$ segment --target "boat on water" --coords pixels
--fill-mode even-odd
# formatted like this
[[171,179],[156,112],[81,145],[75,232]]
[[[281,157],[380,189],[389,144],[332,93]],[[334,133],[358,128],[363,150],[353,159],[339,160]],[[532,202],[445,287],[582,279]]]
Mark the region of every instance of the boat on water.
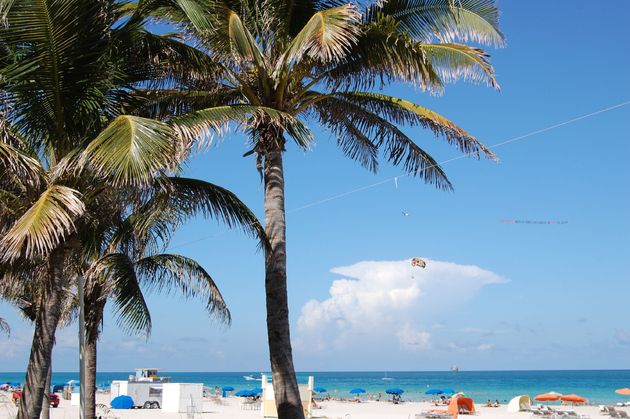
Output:
[[454,374],[458,372],[459,371],[459,367],[455,364],[451,366],[451,372]]
[[260,381],[263,379],[259,378],[255,378],[252,374],[243,376],[244,379],[248,381]]
[[393,377],[389,377],[387,372],[385,372],[385,376],[381,378],[383,379],[381,380],[390,381],[394,380],[394,378]]

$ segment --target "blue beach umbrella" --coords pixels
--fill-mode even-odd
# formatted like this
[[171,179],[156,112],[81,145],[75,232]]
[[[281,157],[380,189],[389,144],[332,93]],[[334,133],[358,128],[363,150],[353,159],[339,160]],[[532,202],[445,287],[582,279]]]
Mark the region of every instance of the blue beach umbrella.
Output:
[[236,391],[235,396],[240,397],[250,397],[255,396],[255,392],[254,394],[251,390],[241,390],[237,392]]
[[225,386],[221,388],[223,389],[221,390],[226,391],[234,391],[234,387],[230,386]]
[[355,388],[351,390],[350,389],[350,394],[356,394],[367,393],[365,392],[367,391],[362,388]]
[[133,399],[130,396],[122,395],[115,398],[111,401],[111,407],[114,409],[132,409],[134,405]]
[[263,390],[262,388],[258,387],[255,388],[250,391],[255,394],[253,395],[257,395],[262,394]]
[[388,394],[396,395],[400,395],[404,393],[404,390],[403,390],[399,388],[389,388],[391,389],[387,389],[386,392]]
[[440,389],[430,389],[426,391],[425,394],[430,395],[437,395],[446,393],[442,390]]
[[317,393],[324,393],[328,391],[324,388],[319,386],[317,386],[313,388],[313,391]]

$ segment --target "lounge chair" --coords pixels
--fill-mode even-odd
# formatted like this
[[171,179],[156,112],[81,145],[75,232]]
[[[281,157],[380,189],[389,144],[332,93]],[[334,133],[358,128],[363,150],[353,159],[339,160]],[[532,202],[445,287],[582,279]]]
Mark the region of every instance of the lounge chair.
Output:
[[100,419],[120,419],[119,417],[115,415],[107,405],[103,404],[96,404],[96,417]]
[[616,418],[628,418],[630,417],[626,411],[619,410],[615,410],[611,412],[610,413],[611,417]]
[[576,412],[572,410],[565,410],[561,411],[557,411],[552,418],[557,419],[589,419],[590,417],[589,415],[583,414],[579,414]]
[[603,414],[608,414],[608,416],[611,412],[615,412],[616,411],[614,406],[612,406],[600,405],[600,412]]

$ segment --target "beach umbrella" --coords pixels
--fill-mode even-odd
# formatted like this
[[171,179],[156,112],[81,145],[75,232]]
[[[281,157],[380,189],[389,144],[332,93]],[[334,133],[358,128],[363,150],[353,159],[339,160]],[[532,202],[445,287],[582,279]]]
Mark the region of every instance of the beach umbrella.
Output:
[[324,393],[328,391],[324,388],[319,386],[317,386],[313,388],[313,391],[317,393]]
[[222,391],[234,391],[234,387],[230,386],[224,386],[223,388],[222,386]]
[[623,389],[618,389],[614,391],[617,393],[623,395],[630,395],[630,388],[621,388]]
[[464,392],[458,392],[454,393],[451,397],[452,398],[465,398],[466,396]]
[[448,394],[452,394],[456,393],[455,390],[454,390],[450,388],[444,388],[446,389],[442,389],[443,393]]
[[442,390],[440,389],[430,389],[426,391],[425,394],[430,395],[437,395],[446,393]]
[[538,401],[556,401],[560,399],[560,395],[559,394],[554,392],[550,392],[550,393],[541,394],[536,396],[534,399]]
[[405,393],[403,392],[405,391],[399,388],[389,388],[391,389],[387,389],[386,392],[387,394],[398,395]]
[[254,395],[262,394],[263,390],[261,387],[257,387],[253,389],[250,391],[255,394]]
[[357,394],[366,393],[366,390],[362,388],[355,388],[351,390],[350,389],[350,394]]
[[250,390],[242,390],[235,393],[235,396],[240,397],[251,397],[256,395],[255,393]]
[[111,407],[114,409],[131,409],[135,406],[133,400],[130,396],[122,395],[111,400]]
[[560,400],[573,403],[586,403],[587,399],[584,398],[575,394],[570,394],[568,395],[564,395],[560,397]]

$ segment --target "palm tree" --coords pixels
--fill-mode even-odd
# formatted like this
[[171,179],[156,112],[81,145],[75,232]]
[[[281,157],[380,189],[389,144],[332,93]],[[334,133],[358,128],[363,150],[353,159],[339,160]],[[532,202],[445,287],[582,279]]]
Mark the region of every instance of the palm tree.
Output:
[[139,333],[148,336],[151,330],[151,316],[145,301],[144,292],[150,291],[178,292],[186,298],[200,297],[206,300],[206,308],[209,314],[223,322],[229,323],[231,316],[218,288],[206,270],[195,261],[182,255],[157,253],[166,248],[176,227],[188,218],[197,214],[212,216],[221,213],[216,218],[228,223],[244,223],[248,221],[232,218],[244,212],[233,194],[218,186],[199,180],[177,177],[160,177],[143,194],[142,200],[130,215],[121,212],[110,214],[109,223],[90,227],[90,247],[96,251],[92,257],[94,261],[84,268],[85,294],[86,349],[84,355],[86,362],[86,393],[85,418],[90,419],[95,418],[95,399],[97,344],[101,329],[105,306],[108,301],[112,301],[119,324],[131,333]]
[[250,118],[240,126],[249,134],[251,148],[245,155],[255,154],[264,183],[265,225],[272,248],[266,253],[265,270],[268,339],[276,402],[280,418],[302,418],[303,414],[293,367],[286,280],[286,252],[283,154],[289,141],[295,142],[299,148],[308,149],[314,140],[305,122],[314,122],[329,130],[345,155],[372,171],[377,170],[379,154],[405,172],[441,189],[450,190],[452,186],[441,167],[427,152],[404,133],[399,125],[421,125],[468,155],[494,157],[487,148],[459,126],[437,113],[410,101],[376,92],[374,88],[402,82],[436,94],[441,92],[446,82],[465,79],[498,87],[488,56],[482,49],[464,43],[500,45],[504,38],[498,28],[498,11],[493,0],[385,0],[350,3],[346,0],[141,0],[138,6],[196,36],[200,50],[206,51],[213,61],[206,71],[204,80],[188,79],[186,91],[176,92],[160,105],[164,108],[191,109],[200,120],[211,113],[212,102],[236,109],[246,105],[273,109],[283,118],[275,118],[268,113]]
[[[26,0],[20,1],[0,0],[0,104],[0,195],[0,262],[3,272],[19,271],[19,266],[36,259],[42,263],[41,292],[24,391],[18,418],[39,418],[55,334],[60,318],[63,295],[86,255],[91,222],[107,207],[121,212],[146,188],[153,184],[156,175],[165,176],[172,174],[189,154],[188,150],[194,139],[212,127],[222,126],[233,115],[228,112],[216,114],[214,120],[198,125],[184,120],[165,123],[127,114],[138,105],[133,94],[136,86],[160,87],[178,82],[184,68],[180,63],[186,61],[185,71],[194,71],[196,62],[211,61],[190,47],[169,37],[156,36],[144,30],[142,18],[120,19],[128,13],[128,5],[112,0],[85,1]],[[227,221],[229,225],[240,224],[250,235],[262,238],[264,233],[253,214],[233,195],[227,194],[234,206],[230,208],[212,208],[212,214]],[[113,201],[122,200],[122,204],[114,207],[103,206]]]
[[[20,266],[16,266],[10,271],[6,271],[2,272],[3,283],[0,286],[0,298],[6,301],[10,304],[16,307],[24,318],[35,324],[38,315],[39,307],[42,301],[41,296],[42,286],[34,279],[45,276],[45,266],[39,261],[30,261],[30,263]],[[73,322],[76,316],[76,311],[77,303],[76,296],[67,289],[63,298],[60,323],[62,327],[67,327]],[[41,419],[48,419],[50,416],[50,407],[48,390],[51,386],[52,376],[52,361],[46,377],[44,400],[42,406]],[[16,275],[20,276],[18,279]]]

